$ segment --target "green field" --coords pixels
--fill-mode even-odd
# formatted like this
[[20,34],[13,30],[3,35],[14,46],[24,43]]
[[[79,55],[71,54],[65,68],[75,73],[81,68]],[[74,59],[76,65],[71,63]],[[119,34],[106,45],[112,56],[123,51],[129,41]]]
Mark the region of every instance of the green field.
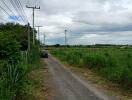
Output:
[[128,88],[132,87],[132,49],[130,48],[125,49],[117,48],[66,48],[68,49],[61,48],[51,49],[52,56],[53,55],[66,63],[73,66],[80,67],[86,67],[93,70],[98,73],[99,73],[104,77],[109,80],[119,84],[123,87]]

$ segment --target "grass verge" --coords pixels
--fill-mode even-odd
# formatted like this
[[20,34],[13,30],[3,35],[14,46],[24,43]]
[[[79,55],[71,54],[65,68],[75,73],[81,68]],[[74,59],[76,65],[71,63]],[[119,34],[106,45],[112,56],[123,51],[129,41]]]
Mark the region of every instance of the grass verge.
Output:
[[118,97],[120,100],[132,100],[132,96],[131,91],[127,90],[123,88],[118,84],[112,82],[102,77],[97,73],[96,73],[90,69],[86,68],[80,68],[66,65],[69,67],[67,68],[69,68],[74,72],[81,76],[81,77],[87,81],[90,81],[95,87],[104,91],[110,95]]
[[43,59],[41,59],[41,63],[42,63],[41,67],[40,67],[37,69],[35,69],[28,74],[28,84],[25,85],[25,94],[23,94],[19,100],[52,100],[52,90],[48,84],[50,77],[50,75],[47,68],[45,63]]

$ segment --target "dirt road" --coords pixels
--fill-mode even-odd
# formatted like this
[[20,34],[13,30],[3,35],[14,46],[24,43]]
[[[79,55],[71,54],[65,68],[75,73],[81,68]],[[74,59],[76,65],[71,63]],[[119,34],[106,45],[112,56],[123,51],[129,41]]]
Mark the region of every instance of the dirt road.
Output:
[[46,62],[48,66],[49,70],[53,77],[53,83],[51,83],[56,90],[56,94],[54,98],[54,100],[118,100],[106,95],[102,92],[101,91],[94,88],[91,84],[86,82],[80,78],[80,77],[73,73],[68,69],[65,67],[57,60],[51,56],[50,55],[48,59],[46,59]]

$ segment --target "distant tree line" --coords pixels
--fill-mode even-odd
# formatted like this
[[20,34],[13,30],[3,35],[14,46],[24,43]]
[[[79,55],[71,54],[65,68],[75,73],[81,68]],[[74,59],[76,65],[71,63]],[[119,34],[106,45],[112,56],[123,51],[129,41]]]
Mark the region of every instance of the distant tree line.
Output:
[[123,45],[109,44],[102,44],[88,45],[66,45],[56,44],[54,45],[46,45],[49,47],[63,47],[61,48],[65,47],[70,48],[71,47],[75,47],[88,48],[106,48],[113,47],[116,48],[114,47],[119,48],[131,48],[132,46],[132,45]]

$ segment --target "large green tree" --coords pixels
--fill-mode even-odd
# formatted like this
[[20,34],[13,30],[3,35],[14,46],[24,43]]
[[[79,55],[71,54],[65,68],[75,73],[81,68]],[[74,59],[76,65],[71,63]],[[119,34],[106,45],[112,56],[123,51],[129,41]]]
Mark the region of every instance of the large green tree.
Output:
[[[19,55],[20,51],[24,51],[27,50],[28,46],[28,27],[27,25],[23,25],[11,23],[7,23],[5,24],[0,24],[0,58],[1,60],[5,60],[5,59],[17,61],[19,57],[20,53]],[[30,42],[32,47],[32,29],[33,28],[29,27],[30,31],[30,36],[31,38]],[[36,42],[38,41],[36,40],[35,40]],[[36,34],[36,31],[35,32]]]

